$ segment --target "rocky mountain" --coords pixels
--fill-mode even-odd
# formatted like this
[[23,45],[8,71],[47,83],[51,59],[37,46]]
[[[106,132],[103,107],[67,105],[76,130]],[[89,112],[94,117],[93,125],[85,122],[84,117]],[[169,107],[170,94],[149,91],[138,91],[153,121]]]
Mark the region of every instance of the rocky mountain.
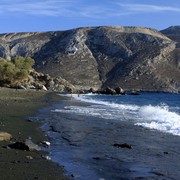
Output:
[[172,40],[176,42],[176,47],[171,53],[172,59],[175,60],[176,64],[178,67],[179,69],[180,67],[180,26],[172,26],[166,29],[161,31],[161,32]]
[[[161,31],[161,33],[162,33],[168,37],[175,42],[176,42],[176,47],[168,56],[169,61],[170,59],[171,65],[171,66],[176,67],[178,68],[176,69],[180,70],[180,26],[172,26],[166,29]],[[180,82],[180,75],[179,70],[177,73],[179,74],[176,74],[176,70],[175,72],[175,74],[173,70],[167,74],[169,77],[173,77],[176,76],[177,82],[176,88],[179,90]]]
[[166,29],[161,31],[161,33],[162,33],[174,41],[177,42],[177,46],[175,47],[180,48],[180,26],[172,26]]
[[36,62],[35,69],[40,72],[49,74],[54,77],[61,77],[74,85],[78,89],[100,88],[113,87],[111,88],[119,87],[128,90],[169,91],[175,92],[180,91],[180,68],[179,40],[180,34],[176,27],[174,31],[172,27],[160,32],[154,29],[139,27],[102,27],[95,27],[79,28],[65,31],[61,31],[34,33],[20,33],[0,34],[0,56],[9,60],[13,57],[18,55],[25,56],[29,56],[35,59]]

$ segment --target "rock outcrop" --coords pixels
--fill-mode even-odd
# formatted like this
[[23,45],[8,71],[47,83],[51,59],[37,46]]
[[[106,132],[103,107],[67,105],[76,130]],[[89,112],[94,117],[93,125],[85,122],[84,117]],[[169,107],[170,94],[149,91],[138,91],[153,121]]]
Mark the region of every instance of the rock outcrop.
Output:
[[60,77],[56,78],[54,78],[47,74],[39,73],[33,70],[32,70],[29,75],[29,77],[27,80],[18,82],[18,83],[8,85],[9,87],[23,89],[31,89],[42,90],[47,91],[47,90],[59,92],[74,93],[78,92],[77,91],[75,87],[70,83],[64,79]]
[[[35,59],[36,62],[35,69],[40,72],[47,74],[57,79],[58,82],[67,81],[78,89],[90,89],[91,87],[95,90],[101,88],[105,89],[109,87],[113,88],[120,87],[126,90],[168,91],[175,92],[180,91],[180,74],[179,45],[176,41],[177,37],[179,37],[179,31],[176,36],[170,35],[164,31],[160,32],[154,29],[137,27],[107,27],[91,27],[74,29],[66,31],[59,31],[39,33],[20,33],[4,34],[0,35],[0,57],[8,59],[18,55],[25,56],[29,56]],[[53,87],[54,80],[49,82],[49,87]]]

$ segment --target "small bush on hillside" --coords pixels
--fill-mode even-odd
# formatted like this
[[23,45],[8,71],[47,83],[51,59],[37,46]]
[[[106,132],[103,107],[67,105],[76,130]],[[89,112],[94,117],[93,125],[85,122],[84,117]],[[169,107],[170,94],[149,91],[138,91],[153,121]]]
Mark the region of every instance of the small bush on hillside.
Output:
[[34,60],[33,59],[28,57],[28,58],[23,57],[19,56],[17,56],[11,61],[6,60],[2,58],[0,58],[0,85],[9,84],[11,84],[15,82],[24,80],[24,79],[28,78],[29,72],[34,64]]
[[15,66],[17,69],[30,70],[34,64],[35,63],[33,59],[29,57],[25,58],[20,56],[15,57],[12,61],[12,62]]

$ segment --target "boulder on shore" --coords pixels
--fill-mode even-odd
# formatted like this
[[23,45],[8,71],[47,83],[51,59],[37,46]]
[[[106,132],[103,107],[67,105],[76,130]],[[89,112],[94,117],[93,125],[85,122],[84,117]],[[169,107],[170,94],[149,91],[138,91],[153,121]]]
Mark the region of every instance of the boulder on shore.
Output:
[[118,87],[114,89],[118,95],[119,94],[124,95],[125,93],[124,89],[120,88],[122,87]]
[[125,91],[120,87],[115,88],[115,89],[108,87],[106,89],[98,90],[92,93],[104,94],[109,95],[114,95],[119,94],[124,95],[125,93]]
[[18,142],[18,141],[12,144],[8,145],[9,148],[22,150],[29,151],[40,151],[41,149],[37,144],[33,143],[31,139],[26,139],[25,142]]
[[9,141],[12,137],[12,135],[6,132],[0,132],[0,141]]
[[32,89],[48,91],[48,90],[58,92],[74,93],[77,91],[75,87],[70,83],[64,79],[60,77],[53,78],[47,74],[39,73],[34,70],[32,70],[29,75],[29,79],[26,81],[21,81],[14,83],[10,84],[9,87],[19,89],[24,89],[24,90],[28,89]]
[[109,94],[113,95],[116,94],[116,91],[113,89],[109,87],[107,87],[105,91],[105,94]]

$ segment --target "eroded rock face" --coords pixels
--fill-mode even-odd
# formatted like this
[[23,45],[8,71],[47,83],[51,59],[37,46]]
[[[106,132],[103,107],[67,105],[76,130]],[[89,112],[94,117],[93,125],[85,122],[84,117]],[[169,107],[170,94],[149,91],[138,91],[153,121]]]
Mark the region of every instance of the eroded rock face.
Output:
[[[153,29],[136,27],[91,27],[87,28],[81,28],[65,31],[61,31],[41,33],[28,33],[6,34],[0,35],[0,56],[5,58],[10,59],[16,55],[26,56],[30,56],[35,59],[36,63],[35,69],[41,72],[49,74],[54,77],[60,77],[72,84],[78,89],[90,89],[91,87],[95,89],[110,87],[112,88],[121,87],[126,90],[136,89],[135,90],[170,91],[176,91],[180,90],[179,79],[180,70],[179,69],[179,55],[176,42],[159,32]],[[54,82],[50,81],[49,83],[50,87]]]
[[162,75],[164,75],[164,79],[168,82],[170,86],[172,86],[180,92],[180,58],[180,26],[172,26],[166,29],[161,31],[161,33],[162,33],[168,37],[176,43],[176,48],[170,53],[169,53],[167,57],[168,61],[168,68],[166,68],[166,73]]
[[75,93],[77,92],[76,88],[70,83],[64,79],[60,77],[58,78],[54,78],[47,74],[39,73],[34,70],[32,70],[29,75],[29,76],[27,80],[12,84],[8,85],[8,86],[13,88],[24,89],[24,90],[29,89],[43,90],[46,91],[48,90],[58,92]]

